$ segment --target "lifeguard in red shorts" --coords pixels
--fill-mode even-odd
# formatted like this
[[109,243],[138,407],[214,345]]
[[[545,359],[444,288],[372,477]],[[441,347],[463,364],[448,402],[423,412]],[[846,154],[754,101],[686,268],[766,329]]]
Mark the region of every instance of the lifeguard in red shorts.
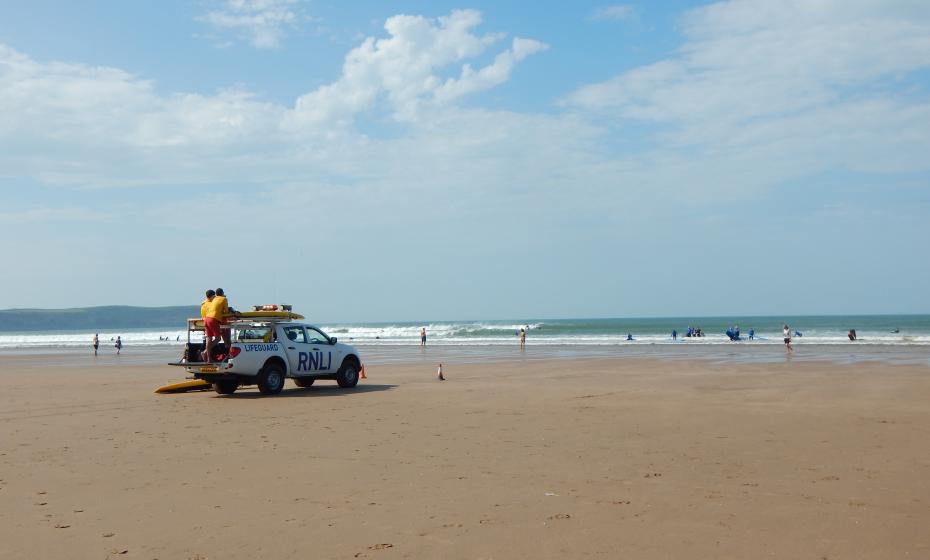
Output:
[[216,292],[211,289],[206,291],[206,299],[201,306],[201,316],[204,322],[204,326],[206,347],[202,355],[202,361],[207,362],[212,361],[212,351],[215,340],[219,339],[221,335],[220,330],[220,323],[217,318],[213,303],[216,298]]
[[235,315],[234,311],[228,306],[228,301],[222,288],[215,289],[215,297],[212,303],[214,313],[212,314],[220,324],[220,333],[226,348],[227,353],[231,343],[231,333],[229,325],[231,318]]

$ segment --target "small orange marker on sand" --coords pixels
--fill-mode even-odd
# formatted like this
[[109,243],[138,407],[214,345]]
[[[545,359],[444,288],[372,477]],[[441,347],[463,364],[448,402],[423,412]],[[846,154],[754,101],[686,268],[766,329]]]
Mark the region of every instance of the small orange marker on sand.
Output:
[[438,365],[438,379],[441,380],[445,380],[444,375],[443,377],[442,365],[440,362]]
[[360,371],[360,379],[367,379],[366,375],[365,374],[365,367],[366,366],[362,365]]

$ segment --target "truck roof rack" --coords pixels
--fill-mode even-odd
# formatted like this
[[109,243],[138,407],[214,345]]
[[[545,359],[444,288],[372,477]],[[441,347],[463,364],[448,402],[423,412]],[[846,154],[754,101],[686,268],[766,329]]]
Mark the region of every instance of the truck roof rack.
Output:
[[[303,315],[287,311],[245,311],[231,318],[231,324],[271,323],[284,322],[288,322],[306,319]],[[199,317],[187,319],[188,325],[188,329],[194,331],[200,331],[204,330],[203,319]]]

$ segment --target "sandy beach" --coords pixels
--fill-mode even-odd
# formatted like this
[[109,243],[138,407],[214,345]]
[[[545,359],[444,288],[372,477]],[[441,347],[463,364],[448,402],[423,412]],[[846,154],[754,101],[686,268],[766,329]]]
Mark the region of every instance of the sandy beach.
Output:
[[641,359],[527,360],[445,366],[446,382],[435,380],[435,366],[395,364],[371,367],[357,390],[340,390],[330,381],[302,390],[289,383],[280,397],[262,397],[252,388],[224,398],[211,392],[156,396],[155,387],[184,377],[182,372],[163,365],[121,365],[112,358],[70,367],[43,367],[35,356],[0,356],[0,558],[142,558],[146,559],[311,558],[773,558],[818,559],[930,558],[930,368],[915,365],[794,363],[749,365]]

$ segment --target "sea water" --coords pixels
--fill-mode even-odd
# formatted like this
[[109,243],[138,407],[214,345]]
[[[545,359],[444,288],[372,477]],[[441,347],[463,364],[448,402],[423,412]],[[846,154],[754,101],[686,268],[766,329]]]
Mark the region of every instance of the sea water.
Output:
[[[789,324],[795,345],[847,344],[847,331],[855,329],[858,336],[857,345],[909,346],[930,346],[930,315],[868,315],[862,316],[643,318],[526,320],[393,322],[387,323],[325,323],[317,325],[325,332],[345,342],[357,344],[395,346],[420,345],[420,328],[426,328],[429,345],[463,346],[513,345],[518,338],[520,329],[526,329],[528,344],[553,346],[594,345],[654,345],[677,344],[704,345],[733,345],[725,333],[727,329],[738,326],[744,343],[782,345],[782,325]],[[90,345],[95,332],[81,331],[0,332],[0,349],[23,348],[85,347]],[[187,331],[173,324],[160,329],[98,330],[101,346],[113,345],[118,335],[126,346],[155,346],[187,342]],[[685,338],[688,327],[700,328],[705,336],[698,338]],[[748,338],[751,328],[755,333],[755,340],[750,342]],[[679,339],[673,340],[671,333],[677,331]],[[633,342],[626,340],[632,334]]]

